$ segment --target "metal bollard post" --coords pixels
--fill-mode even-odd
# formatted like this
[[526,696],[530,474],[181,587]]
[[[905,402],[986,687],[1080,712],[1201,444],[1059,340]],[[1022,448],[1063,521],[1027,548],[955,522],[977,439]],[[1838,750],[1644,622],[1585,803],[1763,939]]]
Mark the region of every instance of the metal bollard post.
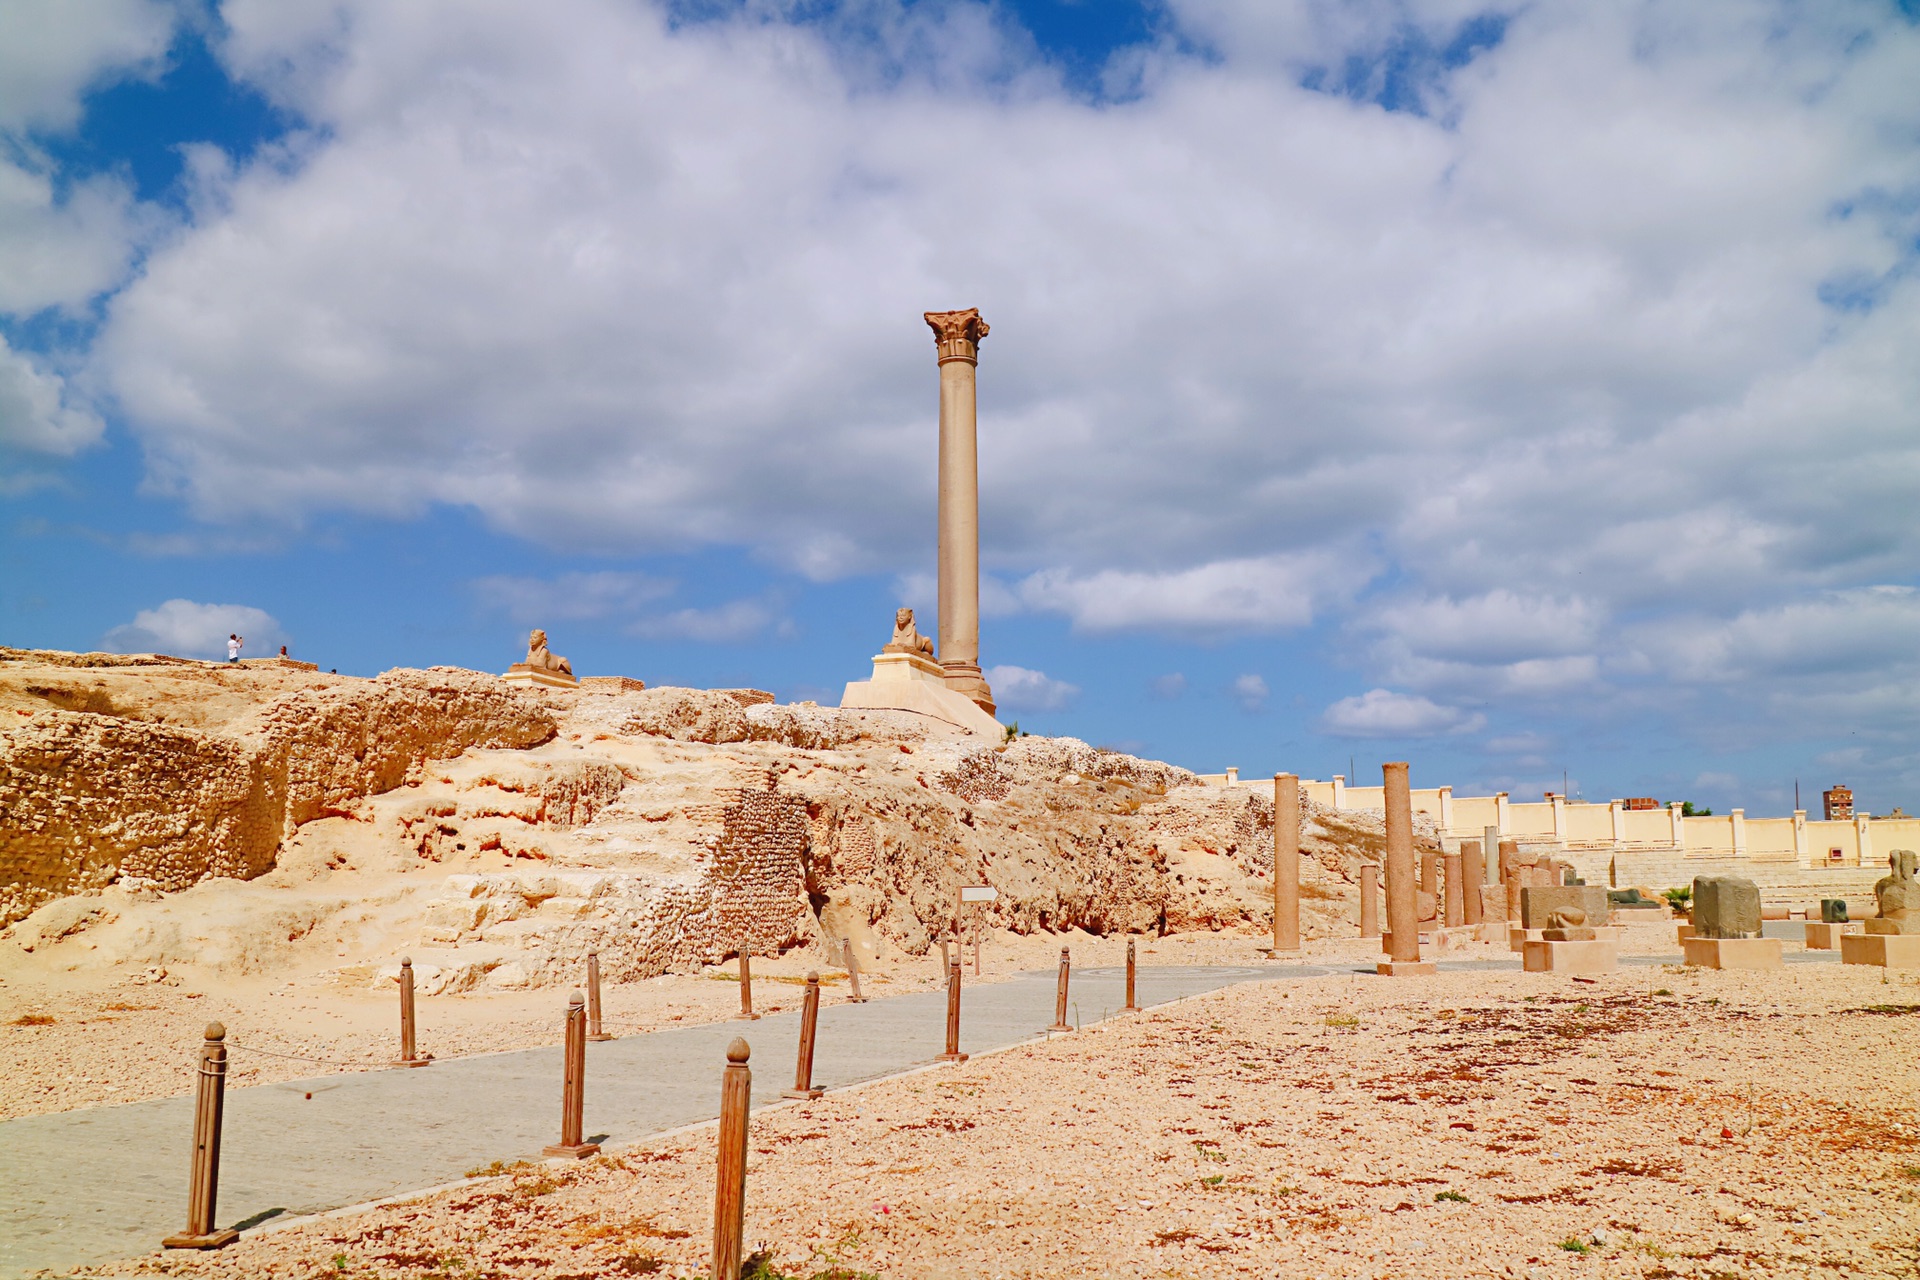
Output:
[[754,1011],[752,1001],[750,959],[747,951],[743,946],[738,957],[739,980],[741,1007],[739,1013],[735,1015],[734,1020],[757,1020],[760,1016]]
[[583,1114],[586,1029],[585,1001],[581,992],[572,992],[566,1015],[565,1056],[561,1142],[543,1148],[543,1156],[583,1158],[599,1153],[599,1144],[585,1141],[583,1134]]
[[1062,947],[1061,952],[1056,993],[1056,1019],[1049,1031],[1067,1032],[1074,1029],[1066,1022],[1070,968],[1070,956],[1068,948]]
[[946,1040],[946,1051],[939,1057],[943,1061],[958,1063],[967,1061],[968,1055],[959,1051],[961,995],[961,966],[956,960],[948,966],[948,998]]
[[822,1096],[825,1090],[811,1085],[820,996],[820,980],[817,972],[809,972],[806,981],[794,1087],[783,1093],[783,1097],[797,1099],[814,1099]]
[[860,978],[853,941],[849,938],[845,940],[845,964],[849,977],[851,992],[849,1001],[855,1003],[863,1003],[868,1001],[862,993]]
[[1129,938],[1127,942],[1125,988],[1126,1001],[1124,1011],[1137,1011],[1139,1007],[1136,1000],[1136,955],[1134,939]]
[[415,987],[414,974],[409,957],[402,957],[399,977],[401,1021],[401,1056],[393,1065],[403,1067],[423,1067],[430,1064],[432,1058],[419,1056],[416,1051]]
[[617,1038],[603,1031],[602,1017],[600,968],[596,951],[589,954],[587,964],[588,979],[587,996],[587,1015],[588,1021],[586,1040],[596,1042],[610,1041]]
[[163,1239],[166,1248],[218,1249],[237,1240],[240,1233],[233,1229],[218,1230],[215,1225],[224,1087],[227,1065],[224,1024],[216,1022],[206,1027],[198,1067],[188,1223],[185,1231]]
[[727,1050],[728,1065],[723,1072],[722,1094],[719,1129],[712,1268],[712,1280],[739,1280],[743,1258],[743,1232],[746,1155],[751,1085],[750,1048],[744,1039],[734,1038]]

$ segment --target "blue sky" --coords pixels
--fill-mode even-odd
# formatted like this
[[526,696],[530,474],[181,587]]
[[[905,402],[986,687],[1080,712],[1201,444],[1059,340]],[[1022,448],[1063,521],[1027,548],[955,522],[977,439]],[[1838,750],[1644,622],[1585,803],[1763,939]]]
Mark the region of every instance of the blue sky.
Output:
[[1422,786],[1642,795],[1771,813],[1844,779],[1874,812],[1920,803],[1920,361],[1920,33],[1897,4],[1624,6],[1179,0],[1162,3],[646,3],[314,4],[0,3],[0,643],[210,652],[230,628],[347,673],[443,663],[502,670],[537,623],[580,670],[836,701],[907,601],[932,625],[935,362],[920,310],[979,305],[995,328],[981,355],[985,665],[998,668],[1004,719],[1194,766],[1325,775],[1407,758]]

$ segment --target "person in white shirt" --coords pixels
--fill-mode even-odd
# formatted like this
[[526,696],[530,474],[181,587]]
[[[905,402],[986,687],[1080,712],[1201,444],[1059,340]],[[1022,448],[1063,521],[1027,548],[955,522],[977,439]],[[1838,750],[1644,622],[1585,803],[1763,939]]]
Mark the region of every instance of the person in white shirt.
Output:
[[227,644],[228,657],[227,662],[237,664],[243,643],[243,638],[231,632]]

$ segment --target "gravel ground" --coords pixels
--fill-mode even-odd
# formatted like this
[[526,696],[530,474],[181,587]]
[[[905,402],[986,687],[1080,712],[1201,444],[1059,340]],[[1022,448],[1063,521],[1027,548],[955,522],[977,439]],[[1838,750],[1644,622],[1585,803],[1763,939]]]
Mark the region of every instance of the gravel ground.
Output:
[[[1480,972],[1395,980],[1347,976],[1238,987],[1038,1044],[757,1114],[751,1132],[747,1241],[768,1253],[769,1274],[817,1278],[1527,1276],[1735,1277],[1915,1274],[1920,1203],[1920,984],[1913,975],[1824,965],[1757,974],[1649,967],[1576,983],[1562,976]],[[443,1193],[256,1233],[221,1253],[159,1255],[92,1271],[90,1275],[596,1277],[703,1275],[711,1233],[713,1134],[709,1127],[573,1165],[526,1165]]]

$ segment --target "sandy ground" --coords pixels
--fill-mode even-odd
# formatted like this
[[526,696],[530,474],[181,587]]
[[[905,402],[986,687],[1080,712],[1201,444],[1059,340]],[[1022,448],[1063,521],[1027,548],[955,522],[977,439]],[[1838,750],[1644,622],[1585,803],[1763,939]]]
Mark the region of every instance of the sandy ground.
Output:
[[[802,1277],[1629,1276],[1639,1279],[1914,1274],[1920,1205],[1920,979],[1858,967],[1818,966],[1755,974],[1648,967],[1578,982],[1552,975],[1464,973],[1401,981],[1349,976],[1237,987],[1068,1036],[759,1113],[751,1129],[747,1237],[779,1274]],[[714,1136],[711,1127],[571,1165],[527,1165],[440,1195],[257,1233],[221,1253],[159,1255],[95,1271],[95,1275],[584,1277],[703,1275],[710,1243]]]
[[[188,1093],[204,1028],[212,1020],[225,1024],[231,1049],[230,1082],[242,1086],[386,1067],[398,1053],[398,992],[343,988],[313,974],[293,982],[222,979],[182,970],[159,982],[104,982],[89,974],[19,972],[0,986],[0,1119]],[[559,1044],[568,992],[551,988],[526,992],[420,997],[417,1001],[417,1051],[441,1058]],[[605,1028],[617,1034],[728,1018],[740,1008],[733,965],[705,972],[602,986]],[[980,980],[1002,980],[1018,970],[1052,967],[1063,944],[1071,947],[1078,965],[1123,963],[1125,942],[1082,934],[1022,936],[1001,933],[986,940]],[[797,1005],[805,972],[818,967],[829,999],[847,995],[846,973],[802,952],[754,961],[756,1007],[766,1013]],[[1257,939],[1223,934],[1197,934],[1139,941],[1141,964],[1238,964],[1258,960]],[[925,958],[904,957],[863,976],[864,993],[875,998],[930,989],[940,983],[938,951]],[[967,979],[973,981],[972,947],[968,948]]]

